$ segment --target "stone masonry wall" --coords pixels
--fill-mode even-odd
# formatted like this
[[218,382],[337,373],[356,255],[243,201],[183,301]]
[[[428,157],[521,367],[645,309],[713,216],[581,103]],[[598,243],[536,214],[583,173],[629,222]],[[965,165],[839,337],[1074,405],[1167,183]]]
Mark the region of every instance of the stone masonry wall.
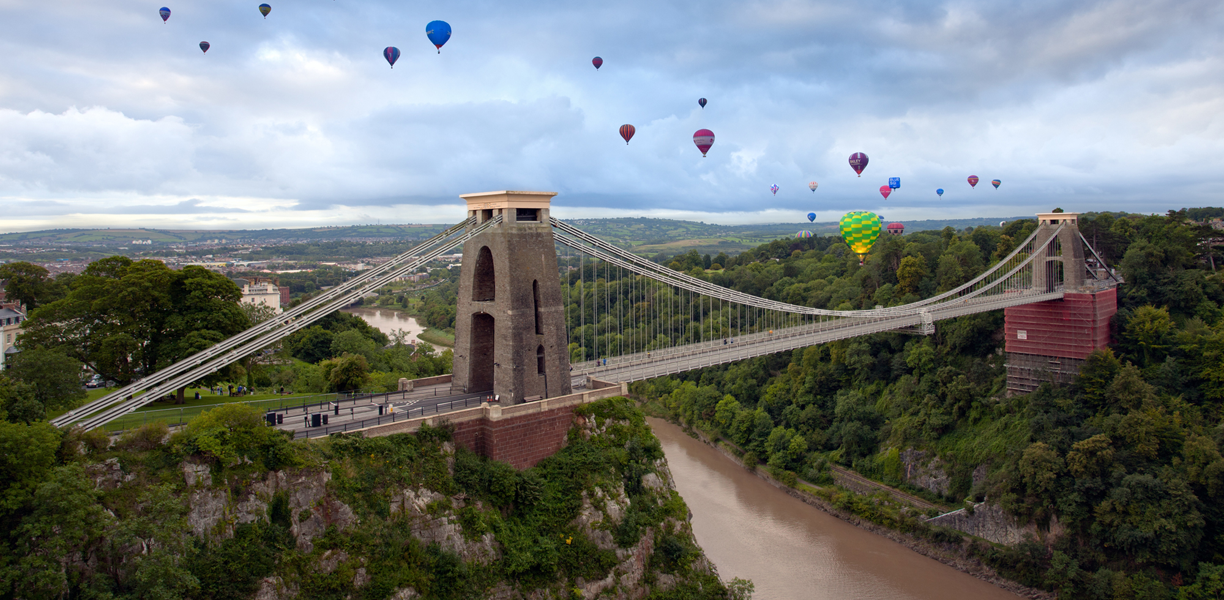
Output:
[[527,469],[564,447],[566,435],[574,420],[573,405],[545,411],[507,417],[495,421],[487,420],[470,421],[456,424],[454,438],[456,443],[488,458],[509,463],[517,469]]

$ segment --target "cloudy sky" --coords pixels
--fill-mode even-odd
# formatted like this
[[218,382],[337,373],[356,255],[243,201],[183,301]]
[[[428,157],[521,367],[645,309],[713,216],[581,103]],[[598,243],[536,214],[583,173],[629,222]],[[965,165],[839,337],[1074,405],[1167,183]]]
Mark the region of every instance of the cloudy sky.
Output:
[[[662,216],[730,223],[799,221],[809,210],[830,221],[848,209],[873,209],[892,219],[1022,215],[1051,208],[1161,212],[1170,208],[1224,204],[1224,4],[1218,0],[1051,1],[785,0],[451,2],[387,0],[272,0],[269,18],[260,17],[257,0],[167,0],[173,16],[163,25],[156,3],[132,0],[0,0],[0,230],[113,226],[254,228],[366,223],[457,222],[463,215],[458,194],[505,189],[557,191],[555,214],[563,217]],[[424,36],[426,22],[448,20],[455,34],[439,55]],[[718,139],[704,160],[690,139],[698,128],[711,128]],[[856,150],[869,154],[870,164],[859,179],[846,162]],[[876,190],[893,175],[903,186],[885,201]],[[380,54],[390,44],[403,54],[392,70]],[[616,131],[625,122],[638,130],[627,146]],[[965,181],[972,173],[984,180],[973,190]],[[589,62],[596,54],[606,61],[598,72]]]

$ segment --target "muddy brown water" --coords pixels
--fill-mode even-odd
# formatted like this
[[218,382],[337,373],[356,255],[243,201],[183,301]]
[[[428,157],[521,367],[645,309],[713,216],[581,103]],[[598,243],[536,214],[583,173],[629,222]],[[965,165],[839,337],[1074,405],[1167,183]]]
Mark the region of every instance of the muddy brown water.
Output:
[[694,535],[725,581],[737,576],[754,581],[754,600],[958,600],[1017,600],[1016,595],[919,554],[891,540],[860,529],[784,493],[666,421],[650,418],[649,424],[661,442],[677,487],[691,511]]
[[412,317],[402,312],[387,308],[373,307],[344,308],[341,311],[359,316],[370,325],[389,335],[397,330],[403,330],[409,335],[410,339],[414,339],[426,329]]

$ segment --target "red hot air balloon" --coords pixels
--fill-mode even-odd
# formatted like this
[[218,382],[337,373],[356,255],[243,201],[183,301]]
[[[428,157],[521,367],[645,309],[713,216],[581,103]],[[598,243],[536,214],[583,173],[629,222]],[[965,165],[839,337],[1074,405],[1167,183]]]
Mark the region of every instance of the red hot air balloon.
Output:
[[384,49],[384,57],[389,64],[393,67],[396,61],[397,61],[401,54],[399,49],[395,47],[388,47]]
[[891,193],[892,189],[889,185],[885,185],[880,187],[879,191],[884,198],[887,199]]
[[864,153],[860,152],[856,152],[850,156],[849,163],[853,170],[861,177],[861,174],[868,164],[869,160],[868,156]]
[[598,70],[602,65],[604,61],[601,57],[595,56],[592,61],[593,66]]
[[635,127],[630,124],[626,124],[621,126],[619,130],[621,137],[625,140],[627,145],[635,133]]
[[704,158],[714,142],[715,138],[714,133],[707,129],[700,129],[694,133],[693,140],[698,149],[701,151]]
[[979,178],[975,175],[970,175],[967,180],[971,186],[971,187],[975,187],[978,182],[979,182]]

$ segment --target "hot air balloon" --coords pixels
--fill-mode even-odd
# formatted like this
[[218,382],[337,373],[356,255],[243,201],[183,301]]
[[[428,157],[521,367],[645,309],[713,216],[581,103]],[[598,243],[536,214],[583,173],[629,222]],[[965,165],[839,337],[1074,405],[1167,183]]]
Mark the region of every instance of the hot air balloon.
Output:
[[815,219],[817,215],[813,212],[811,212],[807,214],[807,218],[808,218],[810,222],[814,222]]
[[1004,227],[1006,223],[1006,221],[1000,221],[999,225],[1000,227]]
[[205,41],[200,41],[199,46],[204,53],[206,53],[210,47],[210,46],[209,42]]
[[944,192],[945,191],[941,188],[937,188],[936,192],[941,198]]
[[440,55],[440,49],[450,38],[452,33],[450,25],[444,21],[436,20],[427,24],[426,31],[427,36],[437,49]]
[[698,103],[701,108],[704,109],[705,105],[707,104],[707,100],[704,98],[699,98]]
[[886,185],[880,187],[879,190],[882,196],[887,199],[891,193],[892,189],[890,186]]
[[970,175],[967,180],[971,186],[971,187],[975,187],[978,182],[979,182],[979,178],[975,175]]
[[770,190],[772,191],[773,195],[777,195],[776,194],[779,188],[780,187],[775,184],[774,184],[770,186]]
[[839,229],[843,239],[853,252],[860,256],[860,264],[879,236],[881,229],[880,218],[873,213],[864,211],[853,211],[843,216],[839,224]]
[[269,14],[271,10],[271,6],[265,3],[258,6],[259,10],[265,18]]
[[811,231],[807,230],[802,230],[796,233],[796,238],[800,239],[813,237],[815,235]]
[[995,189],[999,189],[998,188],[1001,184],[1001,180],[997,179],[993,179],[991,182]]
[[715,138],[714,133],[707,129],[700,129],[694,133],[693,140],[698,149],[702,152],[704,158],[714,142]]
[[816,191],[817,187],[818,187],[818,183],[814,181],[813,181],[811,182],[810,182],[808,187],[812,192]]
[[630,124],[625,124],[620,127],[619,131],[622,138],[625,140],[627,145],[635,133],[635,127]]
[[603,63],[603,59],[601,57],[597,56],[592,59],[592,63],[597,70],[601,67]]
[[890,177],[888,181],[888,186],[892,189],[899,189],[900,185],[900,177]]
[[867,167],[869,160],[868,156],[861,152],[856,152],[850,156],[849,163],[852,168],[860,177],[863,170]]
[[898,236],[903,234],[905,228],[903,224],[895,222],[889,224],[886,229],[887,233]]
[[395,47],[388,47],[384,49],[384,56],[387,61],[393,69],[393,66],[400,56],[400,50]]
[[165,23],[171,15],[171,10],[167,7],[163,7],[159,9],[159,14]]

